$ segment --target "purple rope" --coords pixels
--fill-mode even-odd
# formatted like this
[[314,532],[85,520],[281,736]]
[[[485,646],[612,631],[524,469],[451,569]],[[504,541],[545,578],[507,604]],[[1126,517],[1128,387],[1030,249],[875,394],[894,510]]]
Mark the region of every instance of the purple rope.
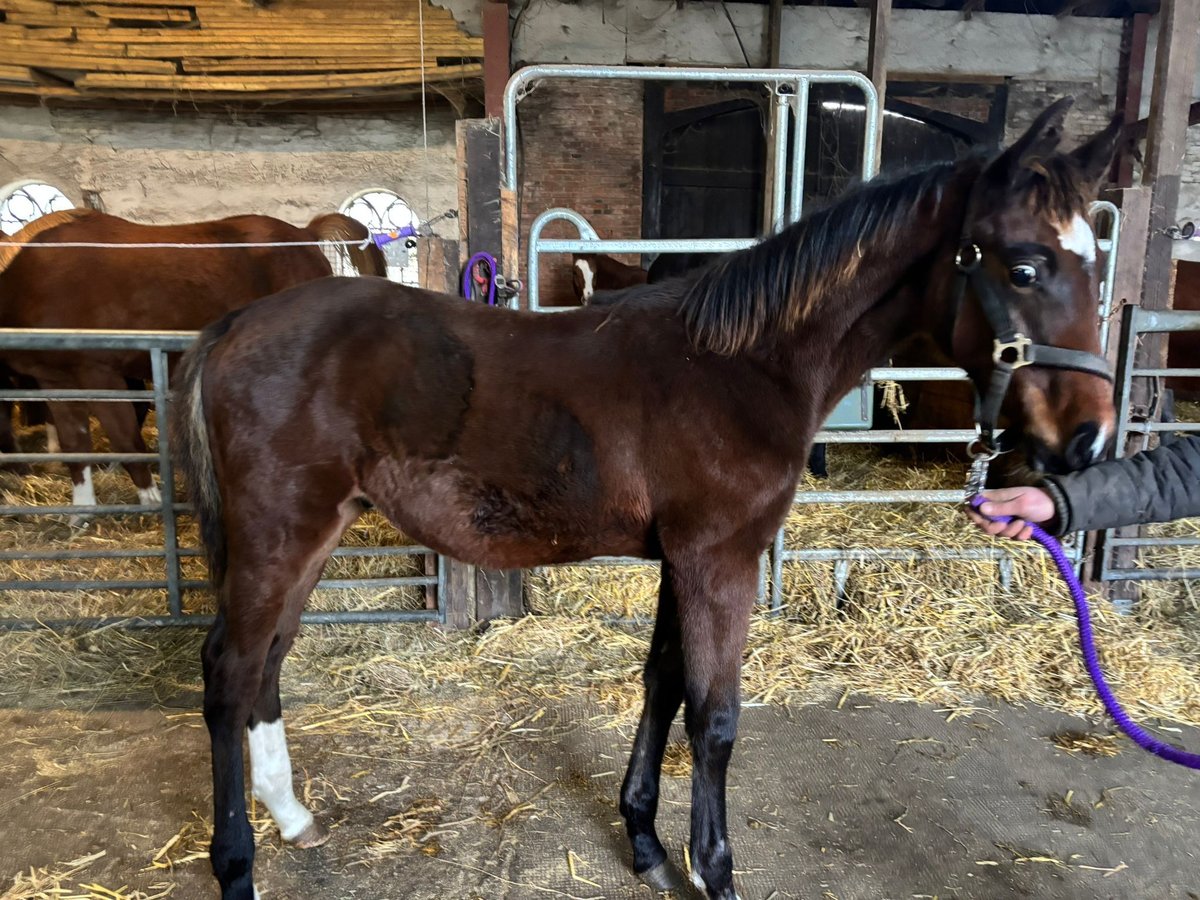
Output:
[[[1076,609],[1081,647],[1088,672],[1105,708],[1124,733],[1142,748],[1168,761],[1193,769],[1200,769],[1200,754],[1188,752],[1166,743],[1148,732],[1132,720],[1120,704],[1105,678],[1098,658],[1088,602],[1081,584],[1060,543],[1036,524],[1030,523],[1033,538],[1048,551],[1069,589]],[[970,506],[982,515],[979,508],[987,499],[979,494],[969,499]],[[1013,519],[1008,516],[985,517],[995,522],[1008,523]]]
[[484,252],[478,252],[471,256],[463,273],[462,290],[464,298],[470,300],[473,295],[471,280],[474,268],[479,262],[488,265],[488,282],[487,301],[488,305],[495,306],[496,296],[496,284],[497,262],[491,254]]

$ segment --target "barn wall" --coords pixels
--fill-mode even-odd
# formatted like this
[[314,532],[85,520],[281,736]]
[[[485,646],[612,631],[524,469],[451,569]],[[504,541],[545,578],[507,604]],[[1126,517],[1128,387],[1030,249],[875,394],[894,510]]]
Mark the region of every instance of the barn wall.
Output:
[[[641,235],[643,117],[641,84],[614,81],[598,90],[595,82],[563,80],[542,83],[519,105],[521,178],[522,235],[526,237],[535,216],[551,207],[569,207],[584,215],[601,237],[637,237]],[[542,273],[539,289],[543,304],[568,303],[572,295],[570,257],[545,256],[541,261]],[[572,238],[579,236],[567,223],[554,223],[543,232],[544,237]],[[635,265],[637,256],[620,258]]]
[[[438,109],[429,111],[429,153],[424,155],[419,112],[390,114],[387,118],[281,115],[243,116],[102,111],[0,107],[0,186],[18,179],[35,178],[57,185],[78,205],[85,190],[98,192],[107,212],[147,223],[185,222],[250,212],[272,215],[299,225],[338,206],[354,192],[379,186],[398,192],[423,219],[457,205],[454,114]],[[452,223],[440,230],[452,237],[457,229]]]

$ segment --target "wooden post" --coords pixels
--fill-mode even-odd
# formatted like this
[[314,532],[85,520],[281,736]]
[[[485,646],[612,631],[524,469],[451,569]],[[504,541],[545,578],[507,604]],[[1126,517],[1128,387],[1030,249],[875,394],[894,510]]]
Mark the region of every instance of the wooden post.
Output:
[[[1163,0],[1156,53],[1154,82],[1149,115],[1147,143],[1142,180],[1152,191],[1150,227],[1142,301],[1143,307],[1151,309],[1169,309],[1172,272],[1172,240],[1166,230],[1176,222],[1183,156],[1186,146],[1189,108],[1195,79],[1197,55],[1197,23],[1200,19],[1200,0]],[[1159,357],[1165,353],[1165,342],[1160,340]]]
[[[1140,12],[1129,18],[1123,30],[1117,91],[1117,111],[1122,113],[1127,124],[1139,120],[1147,42],[1148,27],[1150,16]],[[1121,146],[1113,163],[1111,180],[1117,188],[1127,188],[1133,185],[1133,158],[1127,147]]]
[[[487,252],[496,257],[506,277],[513,277],[517,270],[507,262],[508,240],[507,223],[504,219],[500,183],[502,159],[500,119],[488,118],[458,122],[460,234],[465,243],[458,251],[463,263],[455,262],[455,294],[462,264],[475,252]],[[465,628],[476,622],[502,616],[519,616],[523,614],[522,572],[486,570],[447,559],[444,598],[447,628]],[[489,2],[485,8],[500,5]]]
[[[774,179],[776,156],[776,120],[772,112],[775,98],[768,94],[765,135],[766,141],[766,154],[763,175],[763,186],[762,233],[769,234],[773,223],[773,195],[775,188]],[[781,64],[781,41],[783,0],[771,0],[768,19],[767,42],[768,68],[777,69]],[[799,183],[792,186],[799,190]]]
[[871,0],[871,24],[869,36],[868,61],[868,69],[867,74],[875,86],[878,96],[880,119],[876,137],[875,156],[877,167],[882,163],[883,119],[883,111],[885,107],[887,80],[886,54],[889,41],[889,33],[892,4],[891,0]]
[[485,113],[490,118],[502,117],[503,91],[511,73],[509,15],[507,3],[502,0],[485,0],[482,6],[482,16],[484,47],[483,73],[484,77]]

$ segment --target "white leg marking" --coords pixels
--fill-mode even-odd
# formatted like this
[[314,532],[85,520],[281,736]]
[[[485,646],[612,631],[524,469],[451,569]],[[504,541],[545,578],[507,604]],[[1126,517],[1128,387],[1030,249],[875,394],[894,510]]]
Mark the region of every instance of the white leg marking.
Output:
[[160,490],[157,486],[153,485],[148,488],[138,488],[139,503],[142,505],[161,505],[162,499]]
[[1064,250],[1075,253],[1090,265],[1095,263],[1096,257],[1096,240],[1092,229],[1089,224],[1080,214],[1076,213],[1071,221],[1066,227],[1059,230],[1059,241]]
[[253,888],[253,896],[254,900],[260,900],[260,895],[256,885]]
[[96,506],[96,500],[92,478],[92,468],[90,465],[83,468],[83,482],[78,484],[73,484],[73,505],[80,506]]
[[691,872],[691,880],[694,886],[700,891],[707,894],[707,888],[703,879],[694,868]]
[[585,302],[594,294],[594,275],[589,264],[586,260],[577,260],[575,264],[582,274],[584,284],[582,292],[582,298]]
[[55,425],[48,422],[45,426],[46,431],[47,449],[47,453],[61,453],[61,447],[59,441],[57,429]]
[[267,807],[277,825],[284,840],[294,840],[314,822],[313,816],[296,798],[293,791],[292,771],[285,738],[283,722],[282,718],[270,723],[260,723],[248,731],[251,760],[252,795]]

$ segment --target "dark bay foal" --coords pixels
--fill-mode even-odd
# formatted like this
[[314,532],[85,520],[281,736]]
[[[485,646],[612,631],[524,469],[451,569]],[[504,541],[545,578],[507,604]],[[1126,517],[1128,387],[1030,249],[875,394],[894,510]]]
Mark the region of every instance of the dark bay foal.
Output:
[[[1118,129],[1115,125],[1070,154],[1056,152],[1066,105],[1049,108],[1011,148],[991,161],[971,158],[884,183],[869,183],[752,249],[726,257],[693,280],[630,288],[618,301],[553,316],[488,308],[369,278],[323,280],[268,298],[207,328],[179,370],[173,434],[199,516],[221,609],[204,648],[205,718],[212,740],[215,813],[211,862],[225,900],[251,900],[253,846],[245,809],[242,735],[249,727],[253,790],[279,823],[284,838],[308,846],[328,835],[294,797],[278,694],[280,665],[297,632],[300,611],[344,530],[370,502],[407,534],[450,556],[491,568],[519,568],[624,554],[662,560],[658,612],[645,671],[645,705],[620,799],[638,874],[655,887],[675,885],[677,876],[655,831],[661,761],[671,721],[682,703],[694,759],[691,844],[692,878],[714,900],[735,897],[726,819],[726,771],[737,731],[741,658],[756,591],[758,561],[788,511],[813,435],[833,403],[902,337],[924,330],[984,388],[996,373],[1012,375],[1005,401],[1011,415],[1066,468],[1086,465],[1102,453],[1114,426],[1110,386],[1093,361],[1098,348],[1096,246],[1086,223],[1086,206],[1108,165]],[[1009,323],[995,324],[996,300]]]

